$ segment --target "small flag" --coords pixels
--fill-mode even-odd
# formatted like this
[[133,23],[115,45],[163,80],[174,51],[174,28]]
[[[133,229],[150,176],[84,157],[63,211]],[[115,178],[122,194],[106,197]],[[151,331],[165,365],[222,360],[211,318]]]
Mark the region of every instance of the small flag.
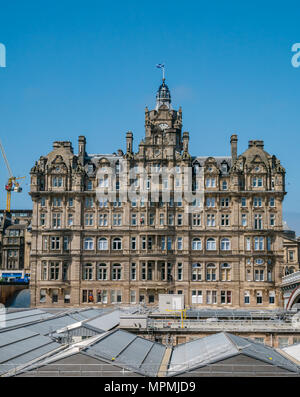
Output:
[[164,64],[157,64],[156,67],[159,68],[164,68]]

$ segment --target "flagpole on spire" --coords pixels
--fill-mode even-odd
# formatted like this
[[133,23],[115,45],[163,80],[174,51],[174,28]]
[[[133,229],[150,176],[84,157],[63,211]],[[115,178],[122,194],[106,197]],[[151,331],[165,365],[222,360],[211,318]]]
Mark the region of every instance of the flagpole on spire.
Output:
[[165,65],[163,64],[157,64],[156,67],[160,69],[162,69],[163,77],[163,83],[165,80]]

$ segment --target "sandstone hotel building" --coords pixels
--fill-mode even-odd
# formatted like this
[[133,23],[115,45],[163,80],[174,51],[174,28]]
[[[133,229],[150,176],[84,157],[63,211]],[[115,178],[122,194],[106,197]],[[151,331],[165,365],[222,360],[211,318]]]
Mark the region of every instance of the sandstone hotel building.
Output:
[[[156,95],[156,105],[154,110],[145,109],[145,137],[139,144],[137,153],[133,152],[133,133],[126,133],[126,150],[111,154],[90,154],[86,152],[86,139],[81,135],[78,140],[78,154],[74,153],[71,142],[65,141],[54,142],[52,151],[39,159],[31,170],[31,195],[33,203],[31,265],[31,306],[71,306],[129,304],[157,305],[159,293],[185,294],[185,304],[191,307],[274,308],[283,306],[280,284],[285,265],[283,242],[282,205],[285,193],[285,171],[277,158],[266,151],[262,140],[251,140],[247,149],[240,155],[237,151],[237,135],[230,136],[231,156],[191,156],[189,152],[189,132],[182,132],[182,109],[174,110],[171,105],[171,95],[164,78]],[[197,181],[197,173],[203,178],[202,198],[188,203],[185,199],[179,200],[173,195],[176,189],[185,184],[183,169],[192,169],[191,189],[194,195],[201,187]],[[171,171],[159,178],[159,192],[157,201],[151,199],[152,169],[167,169]],[[137,199],[121,201],[119,192],[125,179],[128,188],[135,192]],[[105,191],[116,191],[115,200],[101,199],[95,190],[100,186]],[[104,175],[109,169],[115,175],[114,190]],[[162,191],[171,193],[168,202],[162,199]],[[146,179],[139,178],[139,172],[146,172]],[[129,175],[129,170],[134,170],[135,176]]]

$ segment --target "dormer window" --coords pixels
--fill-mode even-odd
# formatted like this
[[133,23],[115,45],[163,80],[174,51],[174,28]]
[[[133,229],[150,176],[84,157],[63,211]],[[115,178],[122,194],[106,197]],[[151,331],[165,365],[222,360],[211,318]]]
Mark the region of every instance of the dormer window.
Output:
[[252,182],[252,187],[262,187],[263,185],[263,181],[261,177],[253,177]]
[[62,177],[53,177],[52,182],[52,186],[55,187],[61,187],[63,186],[63,182]]
[[222,172],[227,172],[228,171],[228,167],[227,163],[223,163],[221,166]]
[[206,181],[206,187],[215,187],[216,185],[216,183],[215,178],[207,178]]
[[93,164],[89,164],[88,167],[88,173],[92,173],[93,171]]

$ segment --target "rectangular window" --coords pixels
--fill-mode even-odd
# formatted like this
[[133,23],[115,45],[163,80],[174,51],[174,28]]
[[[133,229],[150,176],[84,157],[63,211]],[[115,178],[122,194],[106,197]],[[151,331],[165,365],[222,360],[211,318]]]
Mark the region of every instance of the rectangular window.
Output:
[[242,197],[241,200],[241,205],[242,207],[246,207],[247,205],[247,201],[245,197]]
[[254,197],[253,203],[254,207],[262,207],[262,198],[260,197]]
[[270,251],[271,249],[271,244],[272,240],[271,242],[271,237],[267,237],[267,250]]
[[51,250],[59,250],[60,248],[60,237],[56,237],[52,236],[51,239]]
[[99,226],[107,226],[108,223],[107,214],[100,214],[99,217]]
[[288,257],[289,261],[293,262],[294,260],[294,251],[288,251]]
[[62,182],[63,184],[62,177],[53,177],[52,182],[52,186],[55,187],[62,187]]
[[150,226],[154,225],[154,215],[155,214],[151,213],[149,215],[149,225],[152,225]]
[[208,214],[207,217],[207,226],[215,226],[215,215],[213,214]]
[[229,198],[221,198],[221,206],[224,207],[229,207]]
[[177,240],[177,248],[178,250],[182,250],[183,248],[183,244],[182,237],[178,237]]
[[245,227],[247,226],[247,214],[242,214],[242,226]]
[[182,214],[178,214],[177,217],[177,225],[180,226],[182,225]]
[[68,236],[64,236],[63,239],[63,249],[64,251],[68,251],[69,249],[69,238]]
[[46,301],[46,289],[41,289],[40,292],[40,303],[45,303]]
[[255,281],[264,281],[264,270],[262,269],[255,269]]
[[136,280],[136,265],[137,264],[133,263],[131,265],[131,280]]
[[85,215],[85,226],[92,226],[93,224],[93,215],[92,213],[88,213],[86,214]]
[[183,268],[182,263],[178,263],[177,266],[177,280],[180,281],[183,279]]
[[94,204],[93,202],[93,198],[91,197],[86,197],[85,200],[85,207],[88,208],[92,208]]
[[207,198],[206,199],[206,206],[209,207],[215,207],[215,198],[213,197],[209,197]]
[[261,230],[263,228],[262,219],[262,215],[260,214],[256,214],[254,217],[254,229],[259,230]]
[[290,338],[286,337],[278,337],[278,346],[279,348],[283,348],[288,346],[288,339]]
[[61,213],[53,213],[52,224],[53,228],[60,228],[61,226]]
[[121,226],[122,224],[122,215],[120,214],[113,214],[113,225],[116,226]]
[[251,239],[252,238],[248,237],[246,239],[246,250],[249,251],[251,250]]
[[45,213],[41,213],[40,216],[40,225],[43,226],[45,225],[45,221],[46,215]]
[[192,304],[202,304],[203,302],[203,298],[202,291],[200,290],[193,290],[192,293]]
[[271,207],[275,207],[275,198],[274,197],[270,197],[269,202],[269,206]]
[[85,303],[87,302],[87,290],[82,290],[82,302]]
[[193,214],[193,226],[201,226],[201,214]]
[[136,292],[135,290],[131,290],[130,293],[130,302],[131,304],[135,304],[136,302]]
[[274,291],[270,291],[269,294],[269,304],[275,304],[275,293]]
[[254,248],[257,252],[258,251],[264,250],[264,237],[255,237],[254,240]]
[[160,225],[164,225],[164,215],[162,212],[160,215]]
[[53,206],[56,207],[61,207],[61,198],[54,197],[53,200]]
[[57,290],[53,290],[52,293],[52,303],[58,303],[58,292]]
[[246,304],[250,304],[250,295],[249,291],[245,291],[244,296],[244,303]]
[[172,214],[168,214],[168,224],[170,225],[174,225],[174,215]]
[[131,214],[131,224],[132,226],[136,226],[137,224],[137,214],[133,213],[135,214]]
[[221,217],[221,226],[229,226],[229,215],[227,214],[222,214]]
[[260,291],[258,291],[256,295],[257,304],[262,304],[262,292]]
[[270,226],[275,226],[275,214],[270,214]]
[[68,226],[72,226],[73,224],[73,214],[68,214]]
[[231,291],[221,291],[221,304],[231,304]]
[[136,237],[131,237],[131,248],[132,250],[136,250]]

